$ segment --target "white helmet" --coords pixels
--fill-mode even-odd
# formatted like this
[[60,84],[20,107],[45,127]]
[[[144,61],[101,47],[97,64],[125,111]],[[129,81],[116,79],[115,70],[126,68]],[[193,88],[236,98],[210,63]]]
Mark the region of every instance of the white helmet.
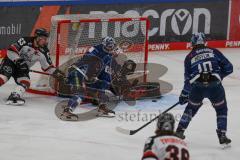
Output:
[[111,37],[107,36],[108,37],[103,38],[102,43],[105,49],[109,50],[107,51],[113,51],[111,50],[115,49],[116,45],[115,39]]
[[206,38],[204,33],[200,32],[199,33],[195,33],[192,35],[191,42],[192,46],[198,45],[202,45],[200,44],[204,45],[206,41]]

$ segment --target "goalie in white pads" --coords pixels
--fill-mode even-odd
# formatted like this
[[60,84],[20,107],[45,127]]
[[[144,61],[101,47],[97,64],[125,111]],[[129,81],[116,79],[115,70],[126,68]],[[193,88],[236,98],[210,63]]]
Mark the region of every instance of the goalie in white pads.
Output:
[[187,145],[185,141],[175,136],[174,132],[174,128],[175,122],[173,115],[169,113],[165,113],[167,114],[162,114],[159,118],[157,123],[157,127],[156,132],[155,130],[156,135],[149,138],[147,140],[145,144],[143,158],[142,156],[142,160],[170,160],[174,159],[183,160],[188,160],[191,158],[190,157]]
[[47,47],[47,39],[49,34],[44,28],[40,28],[35,30],[35,35],[32,37],[23,37],[19,39],[16,43],[14,43],[8,48],[6,57],[2,61],[0,69],[0,87],[4,84],[12,77],[13,77],[17,85],[15,89],[8,98],[6,104],[21,105],[25,103],[25,101],[22,97],[26,89],[30,88],[30,83],[29,70],[36,62],[40,62],[43,71],[52,74],[57,70],[53,65],[49,55],[49,51]]

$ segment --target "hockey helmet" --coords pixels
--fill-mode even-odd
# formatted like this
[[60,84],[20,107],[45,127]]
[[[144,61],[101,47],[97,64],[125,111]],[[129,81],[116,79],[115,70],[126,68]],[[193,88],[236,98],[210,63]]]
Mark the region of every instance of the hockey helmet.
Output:
[[157,122],[157,130],[162,131],[168,131],[172,132],[174,131],[175,121],[173,114],[169,113],[165,113],[165,114],[160,115]]
[[108,36],[104,38],[103,37],[102,43],[105,48],[110,51],[114,49],[116,46],[116,44],[115,39],[109,36]]
[[49,32],[44,28],[39,28],[37,29],[36,29],[34,33],[35,37],[44,36],[45,37],[49,37]]
[[200,32],[199,33],[195,33],[192,35],[191,42],[192,46],[200,45],[204,45],[206,41],[206,38],[204,33]]

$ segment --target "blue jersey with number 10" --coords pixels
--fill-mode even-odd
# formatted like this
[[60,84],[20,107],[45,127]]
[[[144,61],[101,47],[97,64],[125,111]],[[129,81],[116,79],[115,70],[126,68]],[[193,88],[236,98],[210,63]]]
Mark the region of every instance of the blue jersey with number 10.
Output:
[[207,47],[202,47],[194,49],[186,56],[184,64],[185,66],[185,71],[184,78],[185,76],[184,90],[186,91],[190,91],[191,89],[191,84],[197,80],[200,76],[201,73],[210,73],[221,81],[222,79],[233,72],[233,66],[229,61],[219,50]]

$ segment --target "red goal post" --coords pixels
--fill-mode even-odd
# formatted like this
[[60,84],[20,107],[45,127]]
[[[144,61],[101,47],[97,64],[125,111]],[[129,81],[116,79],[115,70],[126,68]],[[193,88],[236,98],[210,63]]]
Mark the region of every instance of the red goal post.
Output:
[[[72,59],[78,58],[82,55],[91,47],[100,43],[102,38],[106,35],[111,36],[116,40],[117,44],[122,50],[124,55],[126,55],[129,59],[133,60],[137,63],[142,63],[141,70],[144,70],[143,77],[143,81],[146,82],[147,78],[147,72],[146,74],[148,59],[148,33],[150,25],[149,21],[147,17],[126,17],[122,15],[79,15],[79,18],[76,19],[77,15],[74,15],[75,18],[71,18],[71,15],[57,17],[55,21],[53,16],[52,24],[50,32],[49,44],[48,46],[50,50],[51,57],[56,67],[60,67],[61,70],[66,70],[66,68],[61,68],[61,65]],[[46,86],[44,89],[38,87],[38,81],[27,92],[38,94],[49,95],[57,95],[57,93]],[[45,74],[40,72],[38,74],[40,80],[47,79]],[[48,79],[46,82],[48,83]]]

